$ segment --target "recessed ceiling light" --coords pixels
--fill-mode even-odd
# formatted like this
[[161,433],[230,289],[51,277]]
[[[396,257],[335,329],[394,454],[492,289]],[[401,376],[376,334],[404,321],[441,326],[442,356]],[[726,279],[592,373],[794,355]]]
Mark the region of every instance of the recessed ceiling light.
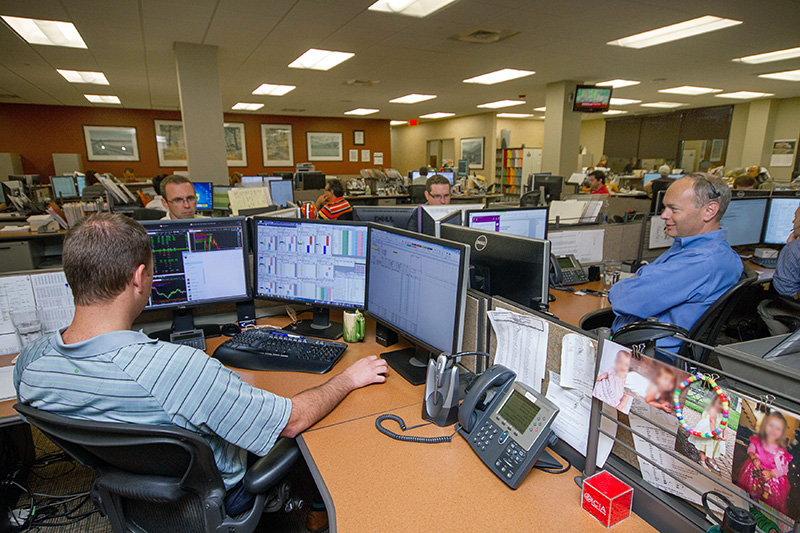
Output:
[[379,109],[361,108],[357,108],[352,110],[344,112],[345,115],[355,115],[360,116],[372,114],[376,113],[380,111]]
[[433,99],[437,97],[436,95],[420,94],[413,93],[407,95],[390,100],[390,103],[409,104],[413,104]]
[[604,115],[614,115],[625,114],[629,112],[624,110],[623,110],[611,109],[602,113]]
[[608,42],[607,44],[617,46],[639,49],[690,37],[741,24],[741,21],[707,15],[701,17],[659,28]]
[[63,76],[68,82],[75,83],[93,84],[102,85],[109,85],[108,80],[102,72],[84,71],[57,69],[57,72]]
[[433,119],[443,118],[450,117],[455,115],[455,113],[443,112],[436,112],[434,113],[430,113],[425,115],[421,115],[420,118]]
[[759,77],[764,78],[781,80],[790,81],[800,81],[800,69],[796,70],[777,72],[759,75]]
[[84,94],[85,98],[89,101],[93,103],[121,104],[119,97],[114,95],[104,95]]
[[282,85],[270,84],[264,83],[252,92],[253,96],[254,95],[282,96],[290,92],[296,88],[296,86],[290,85]]
[[534,111],[542,112],[546,112],[546,108],[547,107],[544,106],[540,107],[534,108]]
[[613,88],[619,88],[637,85],[640,84],[640,81],[633,80],[617,79],[606,81],[595,84],[598,86],[609,86]]
[[354,56],[354,53],[324,50],[311,48],[287,66],[291,68],[321,70],[326,71],[347,60]]
[[503,82],[528,76],[535,74],[535,71],[523,70],[507,68],[463,80],[464,83],[472,83],[490,85]]
[[610,105],[628,105],[641,103],[641,100],[630,99],[622,98],[616,98],[612,97],[610,100]]
[[716,94],[715,93],[714,97],[737,99],[751,99],[772,96],[775,94],[771,93],[757,92],[747,91],[738,91],[736,92]]
[[368,10],[384,12],[421,18],[429,15],[441,9],[454,2],[456,0],[378,0],[369,7]]
[[741,62],[749,64],[758,64],[795,58],[800,57],[800,47],[793,48],[752,55],[734,59],[732,61],[737,62]]
[[393,126],[406,125],[408,122],[409,121],[393,120],[391,122],[390,120],[390,125]]
[[485,108],[494,109],[507,107],[525,104],[527,102],[520,100],[502,100],[478,105],[477,108]]
[[3,20],[26,41],[31,44],[35,44],[87,49],[86,45],[73,23],[69,22],[55,21],[8,16],[2,16]]
[[243,110],[254,111],[260,109],[265,105],[262,103],[247,103],[239,102],[232,106],[232,110]]
[[498,113],[497,116],[499,118],[530,118],[534,116],[533,114],[519,113]]
[[701,95],[713,93],[722,92],[722,89],[684,85],[682,86],[658,90],[658,92],[662,93],[686,95]]
[[640,107],[661,108],[675,108],[683,106],[688,104],[674,102],[658,101],[660,102],[643,103]]

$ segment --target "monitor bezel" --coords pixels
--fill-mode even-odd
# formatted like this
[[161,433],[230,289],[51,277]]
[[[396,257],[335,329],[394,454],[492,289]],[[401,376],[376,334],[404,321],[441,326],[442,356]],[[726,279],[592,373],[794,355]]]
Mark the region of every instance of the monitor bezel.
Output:
[[[460,352],[462,348],[463,332],[467,292],[469,285],[470,246],[447,240],[396,228],[370,223],[368,234],[366,273],[367,282],[365,288],[365,305],[364,314],[369,317],[407,339],[414,344],[431,352],[448,352],[452,354]],[[454,249],[458,249],[460,253],[459,272],[459,288],[456,300],[456,314],[453,327],[453,339],[451,347],[443,349],[434,346],[371,312],[368,307],[369,297],[369,286],[370,264],[372,249],[372,239],[374,231],[382,231],[400,236]]]
[[191,309],[208,305],[245,302],[253,299],[248,236],[249,238],[245,217],[205,217],[201,218],[168,220],[137,221],[147,230],[151,228],[157,229],[162,227],[177,226],[185,224],[196,224],[201,225],[227,223],[233,221],[239,224],[242,230],[242,252],[244,264],[245,284],[246,295],[227,298],[163,305],[154,307],[149,305],[145,307],[143,311],[164,311],[184,309]]
[[[546,240],[548,235],[549,215],[549,206],[530,206],[526,207],[511,207],[503,209],[493,209],[489,208],[482,210],[469,210],[464,213],[465,217],[462,226],[473,229],[479,229],[470,227],[471,217],[472,213],[479,213],[484,214],[493,213],[528,211],[545,211],[545,234],[542,240]],[[522,236],[528,238],[539,239],[535,237]],[[512,235],[514,234],[503,233],[506,235]],[[493,232],[497,234],[502,232]]]
[[[771,196],[769,200],[767,209],[762,228],[761,243],[762,244],[778,245],[778,246],[787,244],[786,240],[778,242],[767,241],[767,231],[769,226],[769,222],[772,211],[773,202],[776,200],[793,200],[795,201],[800,200],[800,197],[794,196]],[[788,233],[786,237],[788,239]]]
[[[407,211],[409,214],[409,222],[418,215],[416,212],[419,206],[415,205],[389,205],[385,206],[375,205],[353,205],[354,216],[359,217],[359,211],[374,209],[379,210],[387,210],[389,211],[396,210],[401,213]],[[387,224],[383,224],[379,222],[359,220],[358,221],[360,222],[377,224],[383,226],[394,227]],[[403,230],[408,228],[399,228]]]
[[[199,200],[196,209],[198,211],[213,211],[214,209],[213,205],[214,183],[212,182],[192,182],[193,188],[194,186],[196,190],[198,184],[207,184],[211,189],[211,202],[209,206],[210,207],[202,208],[199,207]],[[199,194],[197,194],[197,190],[194,191],[199,198]]]
[[262,216],[253,216],[253,260],[252,293],[254,299],[299,304],[323,309],[362,310],[366,307],[366,287],[367,281],[365,272],[365,287],[364,302],[361,306],[339,305],[299,299],[285,298],[259,295],[258,290],[258,258],[259,254],[258,247],[258,226],[260,221],[271,221],[283,223],[306,223],[322,225],[343,226],[355,226],[367,228],[367,257],[368,255],[368,243],[369,223],[357,221],[350,221],[292,218]]

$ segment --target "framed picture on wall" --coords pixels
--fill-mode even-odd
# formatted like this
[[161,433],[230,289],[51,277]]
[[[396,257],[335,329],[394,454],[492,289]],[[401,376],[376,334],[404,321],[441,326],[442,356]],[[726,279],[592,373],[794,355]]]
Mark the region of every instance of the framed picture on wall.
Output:
[[155,120],[155,130],[159,163],[159,167],[187,167],[187,160],[186,145],[182,121],[160,120]]
[[330,132],[306,132],[307,142],[307,149],[308,161],[343,161],[343,156],[342,133]]
[[136,127],[98,126],[83,125],[88,161],[140,161]]
[[245,138],[245,123],[224,123],[224,135],[226,147],[227,159],[227,167],[247,167],[247,156]]
[[263,162],[263,167],[294,167],[292,131],[292,126],[284,124],[261,124],[261,139]]
[[471,138],[464,138],[460,139],[461,155],[460,159],[468,161],[470,169],[484,169],[484,137],[473,137]]
[[363,130],[354,130],[353,133],[353,144],[356,145],[365,145],[365,131]]

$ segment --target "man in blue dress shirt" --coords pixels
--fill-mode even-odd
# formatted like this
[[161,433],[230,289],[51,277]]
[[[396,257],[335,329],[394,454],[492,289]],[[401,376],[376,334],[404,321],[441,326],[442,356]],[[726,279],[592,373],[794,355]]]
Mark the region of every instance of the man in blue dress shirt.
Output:
[[798,298],[800,294],[800,206],[795,213],[792,229],[787,239],[787,243],[780,253],[772,281],[772,289],[780,295],[798,300],[798,305],[793,305],[784,301],[769,299],[763,300],[758,307],[758,312],[772,335],[777,335],[791,333],[791,329],[788,325],[800,317],[800,302]]
[[[628,324],[654,317],[660,322],[674,324],[689,330],[700,316],[726,291],[740,279],[743,269],[743,263],[726,240],[726,230],[720,227],[720,221],[731,199],[730,188],[719,178],[703,173],[694,173],[677,180],[669,188],[664,198],[664,210],[660,217],[665,221],[667,234],[675,239],[670,249],[651,264],[641,267],[634,276],[616,283],[609,291],[609,301],[616,316],[613,325],[614,331]],[[674,337],[659,342],[660,347],[673,351],[681,344]]]

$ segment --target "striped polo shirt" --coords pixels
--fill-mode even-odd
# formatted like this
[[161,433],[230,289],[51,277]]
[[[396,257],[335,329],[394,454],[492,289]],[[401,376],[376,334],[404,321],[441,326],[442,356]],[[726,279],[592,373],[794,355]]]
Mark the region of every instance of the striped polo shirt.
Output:
[[194,348],[153,340],[143,333],[126,330],[106,333],[82,342],[65,345],[59,332],[46,335],[30,344],[22,351],[15,366],[14,381],[19,401],[49,412],[73,418],[94,421],[177,426],[201,435],[210,445],[226,488],[230,489],[243,478],[247,463],[247,451],[262,457],[270,450],[289,419],[292,405],[290,400],[250,386],[216,360]]
[[350,212],[353,210],[351,205],[344,197],[340,197],[322,207],[319,212],[318,218],[327,219],[338,219],[342,214]]

